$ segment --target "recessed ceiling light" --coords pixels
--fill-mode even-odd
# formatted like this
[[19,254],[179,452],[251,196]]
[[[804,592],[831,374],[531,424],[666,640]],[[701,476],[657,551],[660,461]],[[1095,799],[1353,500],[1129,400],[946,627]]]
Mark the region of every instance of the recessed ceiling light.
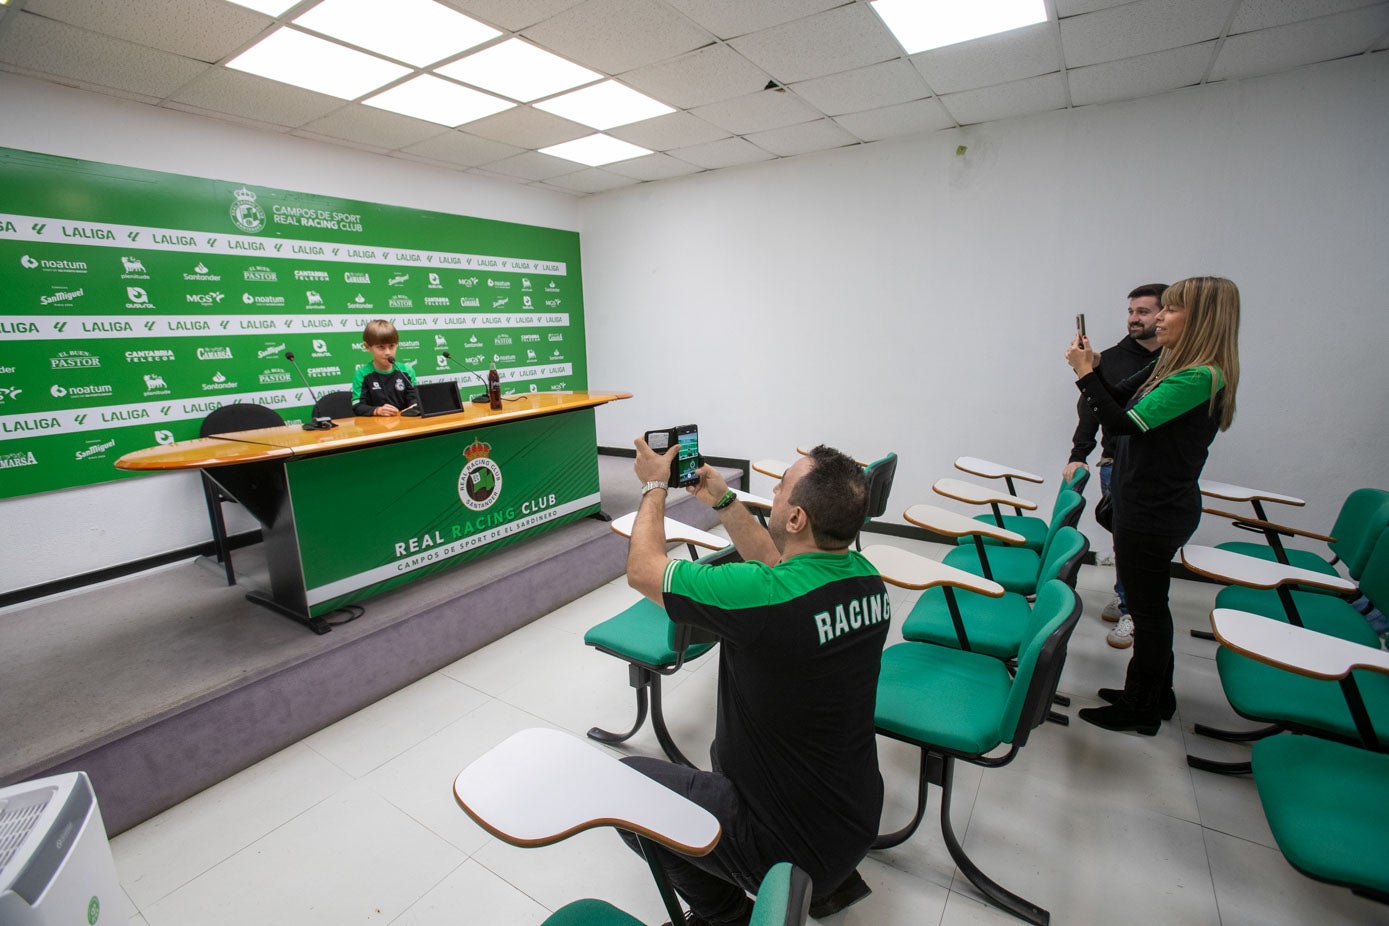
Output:
[[535,104],[538,108],[594,128],[602,130],[672,112],[675,109],[611,80]]
[[439,73],[526,103],[576,86],[601,79],[602,75],[566,60],[519,39],[513,38],[436,69]]
[[294,20],[295,24],[417,66],[427,65],[496,37],[501,33],[433,0],[393,0],[388,4],[375,0],[325,0]]
[[277,17],[296,4],[299,0],[230,0],[232,2],[268,15]]
[[513,107],[515,103],[427,74],[423,74],[361,102],[369,105],[448,126],[458,126]]
[[923,3],[918,0],[872,0],[871,4],[908,54],[912,54],[1022,27],[1045,21],[1047,17],[1043,0],[962,0],[952,5],[941,3]]
[[227,63],[227,67],[345,99],[354,99],[408,73],[409,69],[373,56],[282,26],[263,40]]
[[540,153],[551,155],[591,166],[598,166],[654,153],[650,150],[600,133],[540,149]]

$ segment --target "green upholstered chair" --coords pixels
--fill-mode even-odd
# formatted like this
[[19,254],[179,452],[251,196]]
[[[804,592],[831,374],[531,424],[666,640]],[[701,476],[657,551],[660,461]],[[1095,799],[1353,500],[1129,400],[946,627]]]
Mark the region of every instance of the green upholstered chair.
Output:
[[[1030,515],[1014,514],[1001,516],[1003,528],[1020,534],[1025,538],[1023,547],[1040,554],[1050,527],[1050,520]],[[1071,491],[1081,496],[1089,478],[1089,470],[1084,468],[1077,468],[1071,479],[1062,481],[1057,494],[1057,504],[1061,499],[1061,492]],[[999,523],[992,514],[975,515],[975,520],[988,523]],[[1002,541],[987,537],[982,540],[986,545],[997,546],[1004,545]],[[963,545],[971,542],[968,538],[958,538],[956,544]],[[1076,511],[1076,518],[1070,522],[1072,527],[1078,522],[1080,512]]]
[[[1005,890],[982,872],[969,858],[953,832],[950,816],[954,762],[960,760],[990,768],[1010,763],[1025,744],[1031,731],[1045,720],[1063,668],[1068,642],[1081,613],[1081,599],[1064,582],[1054,579],[1042,584],[1018,655],[1015,675],[1003,661],[988,655],[929,643],[907,642],[888,647],[883,656],[875,715],[877,733],[919,747],[921,754],[916,812],[906,828],[877,837],[874,848],[887,848],[901,844],[916,831],[924,814],[929,783],[942,789],[940,818],[942,835],[954,862],[989,902],[1033,924],[1048,924],[1049,912]],[[1010,748],[1002,755],[989,755],[1004,744]]]
[[[1350,576],[1357,580],[1380,533],[1389,525],[1389,491],[1372,488],[1361,488],[1350,493],[1341,507],[1329,537],[1277,524],[1261,518],[1242,518],[1234,515],[1234,525],[1265,534],[1266,542],[1229,542],[1218,544],[1219,548],[1261,558],[1275,560],[1326,574],[1336,575],[1335,562],[1344,562]],[[1326,542],[1333,555],[1330,562],[1314,552],[1303,550],[1287,550],[1282,546],[1281,537],[1301,536]],[[1228,514],[1207,509],[1208,513]]]
[[[673,742],[663,715],[661,679],[678,671],[681,667],[708,652],[718,641],[688,625],[678,624],[671,620],[663,609],[648,599],[643,598],[615,616],[590,628],[584,638],[585,644],[628,663],[629,683],[636,693],[637,713],[634,725],[624,733],[614,733],[595,726],[586,734],[592,739],[609,744],[622,743],[638,732],[646,721],[649,703],[652,728],[664,752],[673,762],[694,767]],[[700,558],[699,562],[713,564],[739,561],[732,546]]]
[[[790,863],[781,862],[770,869],[760,885],[750,920],[750,926],[800,926],[805,923],[811,894],[811,880],[805,872]],[[570,903],[556,911],[544,921],[543,926],[645,926],[640,921],[610,904],[602,900],[586,899]]]
[[[1216,665],[1224,694],[1237,715],[1266,725],[1250,732],[1231,732],[1196,723],[1195,732],[1208,737],[1230,741],[1259,740],[1287,729],[1354,743],[1360,734],[1342,689],[1343,683],[1283,671],[1223,645],[1216,653]],[[1250,593],[1258,590],[1230,587],[1217,594],[1217,610],[1254,613],[1274,623],[1295,625],[1327,638],[1379,651],[1379,639],[1360,613],[1342,599],[1326,595],[1280,589],[1297,609],[1289,615],[1277,595],[1256,600],[1244,594],[1258,608],[1244,611],[1228,604],[1239,597],[1225,594],[1234,591]],[[1361,590],[1378,606],[1389,605],[1389,528],[1381,534],[1362,572]],[[1365,710],[1378,721],[1385,734],[1384,746],[1389,748],[1389,676],[1356,673],[1352,674]],[[1217,762],[1188,754],[1189,766],[1223,774],[1245,774],[1251,769],[1248,762]]]
[[[990,547],[986,552],[991,578],[1001,584],[1008,591],[1029,596],[1035,593],[1041,565],[1048,551],[1048,545],[1063,525],[1075,526],[1084,507],[1084,498],[1075,492],[1063,489],[1059,493],[1049,523],[1047,536],[1044,540],[1042,551],[1038,552],[1019,546]],[[981,560],[981,552],[978,548],[961,546],[947,552],[942,561],[948,565],[979,575],[986,575]]]
[[1284,734],[1259,741],[1252,750],[1252,772],[1271,832],[1280,850],[1296,869],[1315,879],[1348,887],[1355,893],[1389,904],[1389,802],[1381,799],[1385,782],[1389,780],[1388,717],[1372,718],[1361,699],[1368,678],[1389,679],[1389,654],[1241,612],[1217,609],[1211,621],[1224,648],[1239,652],[1273,672],[1339,686],[1345,712],[1355,717],[1356,740],[1337,742],[1316,736]]
[[[996,598],[938,587],[926,590],[918,599],[902,625],[902,635],[906,640],[929,643],[977,652],[1007,660],[1017,657],[1034,609],[1023,594],[1009,592]],[[1074,589],[1079,567],[1089,547],[1088,540],[1074,527],[1062,526],[1053,540],[1036,580],[1041,585],[1052,579],[1059,579]],[[953,614],[948,599],[953,594],[956,606]]]
[[[1378,635],[1369,627],[1362,614],[1340,597],[1310,587],[1303,589],[1262,589],[1231,585],[1220,591],[1215,598],[1215,607],[1256,613],[1270,618],[1292,622],[1318,632],[1372,646],[1378,646]],[[1360,581],[1360,592],[1382,609],[1389,604],[1389,528],[1382,528],[1372,539],[1365,557],[1357,560],[1359,568],[1355,577]]]
[[[869,463],[861,463],[868,483],[868,507],[865,517],[865,525],[884,514],[895,476],[899,457],[894,451],[884,457]],[[791,465],[783,461],[769,458],[753,462],[750,467],[755,471],[779,480]],[[857,550],[862,550],[860,539],[856,537],[855,546]],[[799,453],[805,454],[806,450],[798,449]]]

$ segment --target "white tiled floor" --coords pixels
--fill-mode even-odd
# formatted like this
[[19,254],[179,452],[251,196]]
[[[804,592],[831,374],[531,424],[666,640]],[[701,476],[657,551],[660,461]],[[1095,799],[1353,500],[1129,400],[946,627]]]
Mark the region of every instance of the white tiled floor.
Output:
[[[134,925],[172,926],[353,924],[535,926],[552,910],[580,896],[601,896],[653,925],[666,919],[645,865],[609,831],[588,832],[551,848],[524,850],[498,842],[472,823],[452,801],[451,781],[463,766],[517,729],[549,725],[581,735],[594,724],[620,730],[630,723],[634,702],[623,665],[582,645],[583,631],[637,599],[620,579],[281,752],[112,840]],[[1187,628],[1204,624],[1216,588],[1176,581],[1178,717],[1153,738],[1103,732],[1080,722],[1040,727],[1012,764],[996,770],[958,765],[952,820],[972,858],[1001,884],[1051,910],[1054,923],[1319,924],[1385,922],[1385,908],[1300,876],[1275,849],[1251,780],[1193,772],[1183,761],[1186,749],[1216,758],[1240,758],[1245,748],[1209,741],[1190,732],[1194,721],[1247,729],[1223,701],[1212,658],[1215,644],[1189,638]],[[925,821],[909,842],[871,855],[860,868],[874,894],[824,923],[840,926],[1014,923],[1014,919],[987,905],[951,863],[939,834],[937,788]],[[1086,566],[1078,584],[1087,608],[1071,644],[1062,690],[1074,696],[1069,713],[1095,703],[1095,688],[1120,684],[1127,654],[1107,647],[1098,614],[1108,599],[1113,570]],[[666,681],[666,711],[673,735],[688,755],[705,765],[712,733],[716,661],[704,658]],[[916,754],[900,744],[879,740],[887,793],[884,830],[908,819],[915,780]],[[627,744],[634,753],[660,755],[649,726]],[[895,626],[906,616],[915,595],[894,589]],[[871,535],[937,557],[945,548]]]

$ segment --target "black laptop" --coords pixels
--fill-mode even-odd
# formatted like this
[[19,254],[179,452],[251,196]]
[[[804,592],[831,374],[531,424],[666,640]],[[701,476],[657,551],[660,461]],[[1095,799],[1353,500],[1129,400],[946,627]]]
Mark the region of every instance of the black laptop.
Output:
[[463,407],[457,382],[453,380],[417,384],[416,390],[420,417],[427,418],[462,412]]

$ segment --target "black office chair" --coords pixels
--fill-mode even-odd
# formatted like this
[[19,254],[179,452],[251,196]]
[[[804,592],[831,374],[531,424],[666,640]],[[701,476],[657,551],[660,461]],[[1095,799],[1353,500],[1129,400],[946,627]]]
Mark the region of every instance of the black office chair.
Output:
[[311,418],[326,417],[330,419],[337,419],[353,417],[354,413],[353,405],[350,391],[343,390],[327,393],[318,398],[311,412]]
[[[198,436],[203,437],[284,425],[284,419],[271,408],[256,404],[238,403],[223,406],[215,410],[204,419]],[[224,518],[221,507],[223,502],[236,502],[232,497],[225,495],[204,469],[200,474],[208,510],[217,560],[224,565],[228,586],[236,584]]]

